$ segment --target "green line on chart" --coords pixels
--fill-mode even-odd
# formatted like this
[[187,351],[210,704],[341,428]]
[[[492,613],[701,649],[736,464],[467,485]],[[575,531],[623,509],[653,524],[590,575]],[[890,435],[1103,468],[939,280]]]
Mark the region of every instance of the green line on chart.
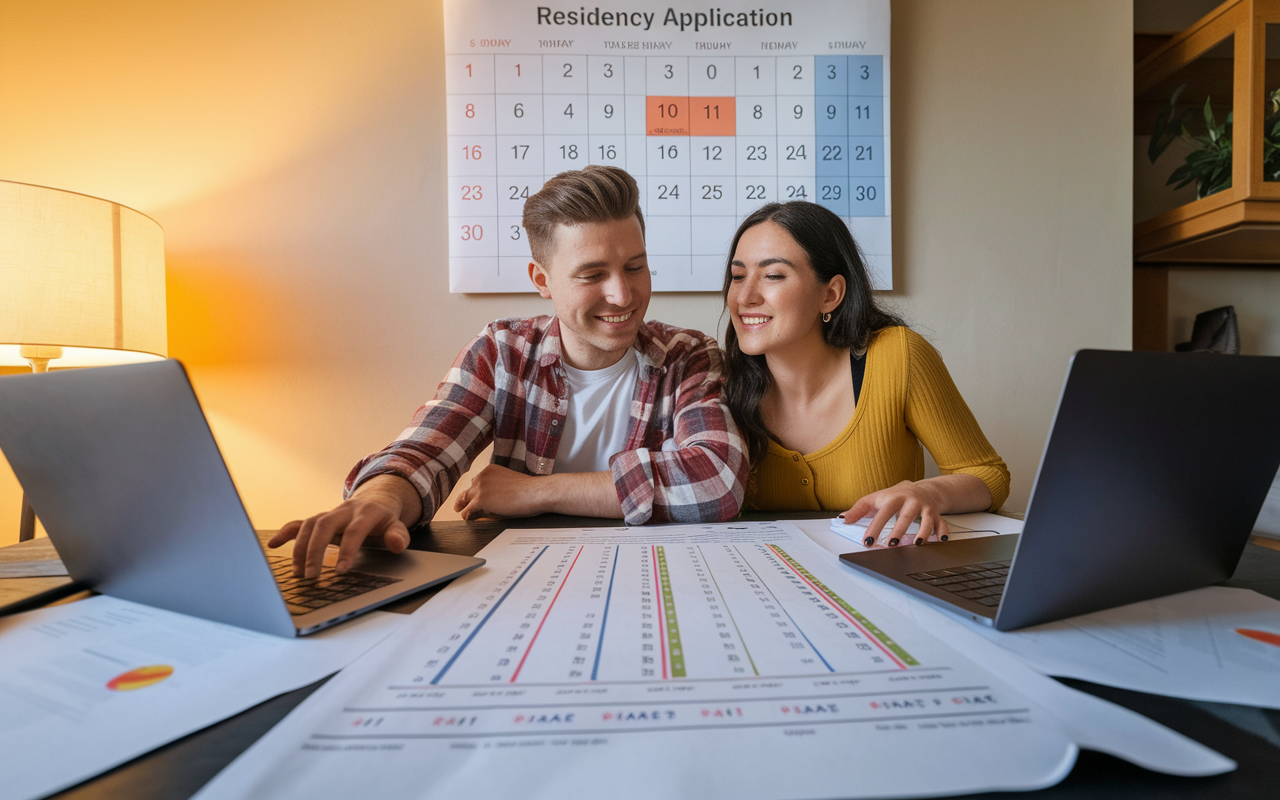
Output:
[[754,674],[758,676],[759,672],[737,625],[736,620],[728,606],[727,600],[723,592],[721,591],[717,581],[702,550],[701,545],[698,545],[698,550],[708,574],[710,575],[725,609],[728,614],[737,634],[750,663]]
[[673,594],[669,578],[665,550],[661,545],[656,547],[661,584],[661,588],[667,632],[672,677],[686,677],[685,664],[680,639]]
[[778,553],[802,575],[830,597],[841,607],[856,619],[875,637],[902,660],[906,666],[919,666],[919,662],[873,623],[826,586],[777,545],[770,545]]

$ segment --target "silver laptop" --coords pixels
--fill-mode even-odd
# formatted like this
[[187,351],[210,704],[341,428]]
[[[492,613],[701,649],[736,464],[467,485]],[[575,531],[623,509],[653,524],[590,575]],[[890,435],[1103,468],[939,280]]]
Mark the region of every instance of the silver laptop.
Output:
[[263,552],[181,363],[172,361],[0,377],[0,445],[74,582],[102,593],[182,613],[283,636],[305,635],[483,565],[483,559],[410,550],[400,554],[364,548],[348,573],[338,577],[329,565],[317,580],[293,580],[289,550]]
[[1022,534],[842,554],[842,562],[930,601],[951,607],[1001,630],[1010,630],[1201,587],[1231,578],[1280,464],[1280,357],[1084,350],[1073,357],[1032,490]]

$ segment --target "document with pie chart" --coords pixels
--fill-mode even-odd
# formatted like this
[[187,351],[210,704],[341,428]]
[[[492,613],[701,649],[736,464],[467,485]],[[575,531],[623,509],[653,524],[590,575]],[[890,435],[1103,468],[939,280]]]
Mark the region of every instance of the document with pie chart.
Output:
[[306,639],[285,639],[104,596],[89,599],[0,618],[0,748],[6,764],[0,784],[0,800],[20,800],[48,795],[282,693],[311,683],[343,667],[390,632],[404,617],[376,612],[358,621]]

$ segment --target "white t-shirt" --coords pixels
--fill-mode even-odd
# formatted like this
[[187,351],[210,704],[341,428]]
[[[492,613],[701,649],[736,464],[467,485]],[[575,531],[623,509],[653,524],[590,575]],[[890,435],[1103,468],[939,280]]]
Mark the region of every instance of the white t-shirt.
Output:
[[599,370],[580,370],[565,365],[569,390],[568,406],[553,473],[572,473],[608,471],[610,457],[625,449],[629,430],[631,402],[638,382],[640,363],[633,347],[615,365]]

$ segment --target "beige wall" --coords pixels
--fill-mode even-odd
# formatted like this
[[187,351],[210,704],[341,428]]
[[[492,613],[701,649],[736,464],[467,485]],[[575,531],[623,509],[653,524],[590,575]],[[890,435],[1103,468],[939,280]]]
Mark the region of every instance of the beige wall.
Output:
[[[530,296],[457,296],[446,292],[442,20],[439,0],[192,2],[6,0],[0,14],[0,177],[100,195],[149,213],[165,227],[169,294],[170,353],[186,362],[256,526],[270,528],[338,501],[341,480],[355,459],[387,442],[433,389],[459,347],[490,318],[543,312],[548,305]],[[894,302],[938,346],[983,426],[1015,472],[1010,508],[1024,507],[1068,357],[1076,348],[1130,345],[1131,8],[1127,2],[934,1],[893,3]],[[650,315],[677,324],[714,330],[721,316],[717,295],[656,296]],[[0,463],[0,545],[16,539],[19,491],[10,471]]]

